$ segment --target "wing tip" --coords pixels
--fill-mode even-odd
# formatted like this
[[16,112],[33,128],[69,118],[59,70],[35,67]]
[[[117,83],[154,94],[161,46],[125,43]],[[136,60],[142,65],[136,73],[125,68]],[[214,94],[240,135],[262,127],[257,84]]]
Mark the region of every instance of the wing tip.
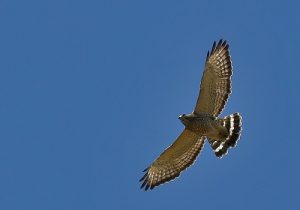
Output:
[[212,55],[216,48],[216,41],[214,41],[211,49],[210,55]]
[[150,167],[148,167],[141,172],[145,172],[148,171]]
[[207,52],[206,61],[210,58],[209,57],[219,49],[221,48],[226,50],[226,52],[229,48],[229,45],[227,41],[227,40],[221,38],[218,42],[214,41],[212,46],[211,51],[209,51]]
[[[142,182],[140,188],[145,190],[146,191],[150,189],[151,190],[160,185],[163,184],[167,183],[175,179],[180,176],[180,174],[190,166],[194,164],[200,152],[201,152],[205,142],[205,137],[203,136],[200,137],[195,135],[193,137],[197,138],[195,143],[194,144],[189,150],[185,151],[182,155],[177,158],[175,162],[169,163],[163,163],[167,165],[161,166],[159,163],[159,167],[155,167],[157,166],[155,164],[148,167],[144,170],[145,174],[143,176],[139,181]],[[185,130],[184,132],[189,132]]]
[[221,47],[227,50],[229,48],[229,44],[228,44],[227,40],[221,38],[218,43],[216,49],[219,49]]
[[147,167],[147,168],[142,171],[145,172],[145,173],[141,179],[140,178],[139,182],[143,182],[140,187],[140,189],[144,189],[144,191],[146,191],[150,188],[151,191],[155,186],[151,184],[151,181],[150,183],[148,178],[149,174],[149,172],[148,174],[150,167]]
[[210,51],[208,50],[206,58],[206,62],[208,60],[210,55]]

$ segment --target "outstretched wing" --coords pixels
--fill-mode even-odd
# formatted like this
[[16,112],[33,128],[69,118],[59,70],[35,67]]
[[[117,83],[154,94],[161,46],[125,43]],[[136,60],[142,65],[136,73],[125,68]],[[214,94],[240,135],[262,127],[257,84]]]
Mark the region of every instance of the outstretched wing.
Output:
[[179,136],[174,143],[163,152],[152,164],[152,165],[144,170],[145,174],[140,180],[142,182],[141,188],[145,188],[145,190],[152,189],[157,186],[164,183],[174,179],[179,176],[181,172],[192,164],[193,164],[201,150],[204,144],[205,137],[202,137],[187,129],[185,129]]
[[231,92],[231,83],[232,67],[230,55],[229,50],[229,46],[226,42],[221,39],[218,43],[214,42],[210,53],[208,50],[206,61],[205,69],[203,74],[200,88],[200,92],[198,98],[194,112],[199,113],[207,113],[212,115],[216,117],[220,114],[224,107],[226,103]]

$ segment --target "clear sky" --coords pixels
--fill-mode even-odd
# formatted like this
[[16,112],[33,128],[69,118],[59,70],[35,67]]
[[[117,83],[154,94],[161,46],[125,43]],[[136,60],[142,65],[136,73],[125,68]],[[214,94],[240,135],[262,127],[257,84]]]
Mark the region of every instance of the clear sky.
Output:
[[[0,210],[105,210],[202,209],[206,210],[229,209],[247,210],[260,209],[299,209],[300,204],[299,133],[299,109],[300,71],[298,63],[300,56],[300,1],[197,1],[150,1],[132,0],[128,1],[28,0],[1,0],[0,5],[0,186]],[[180,114],[192,112],[197,97],[206,54],[214,41],[222,38],[228,40],[234,65],[233,92],[222,116],[237,112],[243,115],[243,131],[238,146],[222,159],[216,158],[207,143],[195,164],[183,173],[179,179],[146,192],[140,190],[139,178],[143,175],[142,171],[170,144],[182,130],[183,126],[177,118]]]

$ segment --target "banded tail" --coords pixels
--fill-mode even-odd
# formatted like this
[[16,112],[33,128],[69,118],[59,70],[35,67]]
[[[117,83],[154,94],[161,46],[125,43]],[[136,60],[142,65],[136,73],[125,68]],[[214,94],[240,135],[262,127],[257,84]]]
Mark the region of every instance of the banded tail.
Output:
[[242,118],[240,114],[239,113],[235,113],[228,116],[227,116],[223,119],[219,119],[221,123],[222,126],[225,127],[229,134],[225,139],[219,140],[208,139],[209,143],[210,141],[211,146],[214,151],[216,156],[220,158],[228,153],[228,149],[231,147],[235,147],[240,136],[242,128]]

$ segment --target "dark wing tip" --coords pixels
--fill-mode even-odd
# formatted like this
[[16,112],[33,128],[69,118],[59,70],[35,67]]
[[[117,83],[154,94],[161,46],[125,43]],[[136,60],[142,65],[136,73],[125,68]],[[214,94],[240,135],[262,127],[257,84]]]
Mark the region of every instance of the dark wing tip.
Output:
[[148,167],[141,172],[144,172],[149,171],[147,170],[151,167]]
[[229,45],[228,45],[226,40],[220,39],[217,44],[216,40],[215,42],[214,40],[210,53],[208,50],[207,58],[208,60],[208,57],[214,53],[215,51],[221,47],[227,48],[228,50]]
[[[229,48],[229,45],[227,41],[225,40],[223,40],[221,44],[222,47],[226,50],[230,49]],[[220,42],[222,40],[221,38]]]
[[213,44],[210,54],[211,55],[212,55],[216,48],[216,42],[214,40]]
[[150,185],[148,177],[148,172],[150,167],[148,167],[144,170],[142,171],[145,172],[145,173],[141,179],[140,178],[139,182],[143,182],[140,187],[141,190],[142,188],[143,190],[143,187],[146,192],[149,188],[152,189],[156,186]]
[[147,179],[145,179],[140,188],[143,189],[141,188],[145,188],[144,187],[147,183]]
[[[223,46],[223,39],[220,39],[217,45],[217,48],[221,46],[222,44]],[[226,41],[225,40],[225,42],[226,42]]]
[[227,50],[229,49],[229,44],[227,42],[225,46],[224,44],[224,49]]
[[154,185],[152,185],[150,184],[148,179],[146,178],[140,187],[140,189],[143,189],[143,187],[146,192],[150,187],[150,191],[151,190],[156,186]]
[[145,173],[141,179],[138,181],[141,182],[142,181],[147,177],[148,173]]
[[217,42],[216,41],[214,41],[211,49],[212,50],[207,52],[206,61],[207,61],[212,54],[217,50],[221,48],[226,49],[224,50],[228,50],[229,49],[229,45],[226,40],[220,39],[217,44]]

